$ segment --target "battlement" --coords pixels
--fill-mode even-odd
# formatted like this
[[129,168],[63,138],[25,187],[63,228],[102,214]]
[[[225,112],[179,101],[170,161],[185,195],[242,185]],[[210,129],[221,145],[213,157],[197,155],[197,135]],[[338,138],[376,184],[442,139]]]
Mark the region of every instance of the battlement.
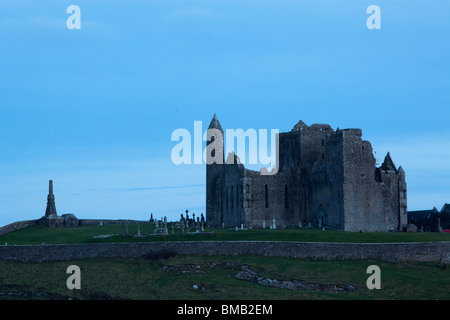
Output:
[[326,124],[313,124],[309,126],[305,124],[301,119],[293,128],[291,131],[292,132],[307,130],[313,131],[326,132],[334,132],[330,125]]
[[362,136],[362,130],[360,129],[353,128],[349,128],[347,129],[343,129],[339,130],[339,133],[341,133],[345,135],[352,135],[360,137]]

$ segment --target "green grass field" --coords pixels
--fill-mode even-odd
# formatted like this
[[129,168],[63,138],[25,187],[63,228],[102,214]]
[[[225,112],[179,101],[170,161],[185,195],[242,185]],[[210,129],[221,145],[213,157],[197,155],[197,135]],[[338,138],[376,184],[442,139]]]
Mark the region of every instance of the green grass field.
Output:
[[[125,224],[111,224],[100,226],[95,225],[83,226],[75,228],[66,228],[56,229],[38,226],[22,229],[0,236],[0,244],[17,245],[42,244],[96,243],[103,242],[132,242],[171,241],[289,241],[312,242],[333,242],[364,243],[411,242],[450,241],[450,233],[431,233],[427,232],[407,233],[401,232],[369,233],[347,232],[328,229],[324,230],[313,228],[274,230],[264,229],[242,230],[225,230],[218,228],[204,230],[209,234],[182,234],[181,230],[175,230],[174,234],[171,234],[171,227],[169,222],[169,235],[163,236],[153,236],[133,237],[137,232],[137,224],[128,224],[129,236],[124,236]],[[154,225],[143,223],[139,225],[141,235],[154,233]],[[107,238],[92,238],[100,235],[115,235]]]
[[[241,300],[252,299],[259,300],[350,299],[450,299],[450,271],[435,263],[404,263],[398,264],[373,261],[314,261],[288,258],[243,256],[239,257],[221,256],[212,257],[198,256],[178,256],[163,260],[135,259],[97,259],[59,262],[27,263],[7,261],[0,261],[0,299],[140,299],[191,300],[200,299]],[[309,290],[294,290],[275,288],[236,278],[235,275],[241,270],[243,265],[257,271],[259,275],[280,281],[294,279],[328,285],[351,285],[355,287],[353,291],[333,292],[325,292]],[[66,285],[67,278],[66,269],[71,264],[79,265],[81,272],[81,290],[69,290]],[[381,270],[381,290],[369,290],[366,285],[366,281],[369,276],[366,272],[368,265],[377,264]],[[193,289],[194,284],[199,289]]]
[[[219,299],[224,300],[331,299],[450,299],[450,272],[445,265],[434,263],[389,263],[377,261],[316,261],[290,258],[246,256],[174,256],[164,260],[153,257],[138,259],[93,259],[58,262],[34,262],[0,261],[0,299],[161,299],[172,300]],[[125,225],[110,224],[101,226],[96,225],[57,229],[38,227],[25,228],[0,236],[0,244],[14,245],[113,242],[152,241],[185,241],[189,240],[228,241],[238,240],[269,241],[346,242],[352,243],[450,241],[450,233],[357,233],[315,228],[274,230],[236,230],[207,229],[208,234],[183,234],[178,230],[165,236],[132,237],[137,233],[137,224],[128,224],[129,235],[124,237]],[[281,281],[295,280],[324,285],[351,285],[356,288],[350,291],[334,292],[307,290],[293,290],[270,287],[234,277],[245,266],[264,277]],[[381,268],[381,290],[370,290],[366,288],[367,267],[374,264]],[[66,285],[68,266],[74,264],[80,266],[82,288],[78,290],[69,290]],[[155,227],[144,222],[140,227],[141,234],[152,234]],[[116,235],[108,238],[93,239],[100,235]]]

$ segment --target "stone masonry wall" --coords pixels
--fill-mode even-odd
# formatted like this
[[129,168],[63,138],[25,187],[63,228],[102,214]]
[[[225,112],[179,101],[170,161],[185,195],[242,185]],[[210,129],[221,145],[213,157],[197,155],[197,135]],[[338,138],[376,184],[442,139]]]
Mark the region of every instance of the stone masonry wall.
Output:
[[87,225],[94,225],[102,223],[103,224],[131,224],[144,223],[148,223],[148,221],[126,220],[128,219],[79,219],[79,224],[80,226]]
[[2,227],[0,227],[0,235],[6,234],[16,230],[37,225],[37,220],[27,220],[23,221],[20,221],[9,224]]
[[189,242],[165,242],[98,244],[41,245],[14,245],[10,246],[0,245],[0,259],[18,261],[62,261],[97,258],[142,258],[150,254],[165,250],[169,250],[181,255],[203,255],[207,256],[222,255],[247,255],[270,256],[310,259],[339,260],[357,260],[366,259],[391,262],[416,261],[450,263],[450,242],[408,243],[362,244],[336,243],[276,242],[255,241],[251,242],[238,241],[234,242],[204,241],[199,242],[195,241]]
[[[39,220],[25,220],[16,222],[0,227],[0,236],[23,228],[35,226],[39,224]],[[79,219],[79,225],[89,225],[102,223],[105,224],[124,224],[128,223],[132,224],[137,223],[146,223],[147,221],[126,220],[124,219],[115,220],[105,219]]]
[[[277,229],[283,226],[292,227],[298,226],[299,216],[299,209],[300,205],[297,197],[298,191],[295,181],[296,176],[295,169],[285,169],[281,172],[279,172],[275,175],[262,175],[258,172],[254,172],[250,170],[246,170],[246,177],[249,181],[251,197],[250,203],[251,215],[247,217],[245,226],[249,226],[260,229],[263,225],[264,220],[267,227],[273,224],[274,217]],[[267,189],[267,199],[266,196],[266,187]]]

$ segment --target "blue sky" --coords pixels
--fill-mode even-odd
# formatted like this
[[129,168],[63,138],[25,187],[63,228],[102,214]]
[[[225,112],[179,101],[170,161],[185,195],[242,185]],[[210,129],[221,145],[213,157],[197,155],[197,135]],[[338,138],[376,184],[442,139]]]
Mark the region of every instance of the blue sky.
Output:
[[[170,140],[171,134],[177,128],[193,129],[194,120],[203,121],[205,129],[216,112],[224,128],[258,128],[289,130],[301,119],[306,123],[328,123],[334,128],[362,128],[364,139],[370,140],[381,161],[389,150],[396,165],[402,165],[407,175],[409,209],[441,208],[445,202],[450,202],[450,1],[341,1],[249,0],[79,1],[24,1],[2,0],[0,8],[0,225],[20,220],[40,218],[44,213],[49,179],[53,179],[58,214],[73,212],[80,218],[115,218],[148,219],[150,214],[176,219],[186,209],[197,213],[204,212],[205,196],[205,165],[173,165],[169,154],[176,143]],[[77,4],[81,10],[81,30],[69,30],[66,26],[67,6]],[[373,3],[381,7],[381,30],[368,30],[366,8]]]

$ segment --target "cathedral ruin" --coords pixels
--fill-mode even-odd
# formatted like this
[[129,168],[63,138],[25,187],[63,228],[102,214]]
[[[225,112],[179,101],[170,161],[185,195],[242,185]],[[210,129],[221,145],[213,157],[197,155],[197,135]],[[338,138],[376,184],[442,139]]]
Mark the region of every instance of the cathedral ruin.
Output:
[[[233,154],[227,155],[235,158],[232,164],[212,163],[206,165],[206,223],[211,226],[263,228],[271,226],[275,228],[286,227],[313,226],[333,228],[348,231],[403,231],[407,225],[407,189],[404,170],[400,167],[396,167],[388,152],[381,166],[377,166],[370,141],[362,140],[362,129],[341,129],[333,130],[328,124],[314,124],[309,126],[300,120],[290,132],[279,133],[279,157],[278,172],[273,175],[263,175],[257,171],[246,169]],[[209,126],[212,132],[224,132],[218,119],[215,114]],[[224,155],[222,143],[218,152]],[[208,141],[215,141],[213,135]]]

